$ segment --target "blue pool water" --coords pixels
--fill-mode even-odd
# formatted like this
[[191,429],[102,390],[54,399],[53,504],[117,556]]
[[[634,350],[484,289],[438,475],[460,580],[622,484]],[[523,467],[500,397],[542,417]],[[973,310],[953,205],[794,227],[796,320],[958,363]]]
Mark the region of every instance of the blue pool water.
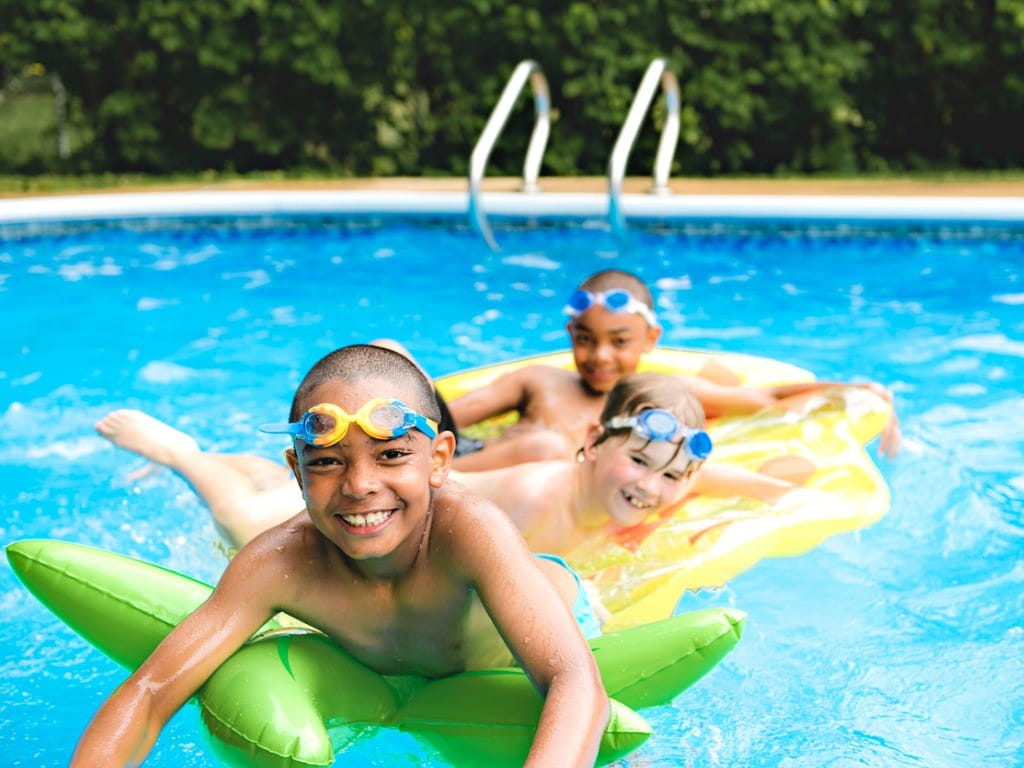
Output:
[[[721,590],[685,597],[681,609],[730,604],[749,612],[746,636],[723,664],[671,706],[648,712],[657,732],[628,766],[919,766],[956,768],[1024,765],[1024,258],[1024,235],[1021,231],[764,227],[736,224],[633,232],[630,247],[620,246],[600,226],[539,227],[501,231],[502,253],[493,254],[465,228],[392,219],[375,222],[309,219],[208,222],[206,226],[146,224],[80,225],[64,230],[0,228],[0,542],[48,536],[102,546],[214,581],[224,565],[208,515],[184,483],[166,471],[132,483],[126,477],[142,464],[95,436],[91,424],[114,407],[138,407],[196,435],[204,449],[278,456],[280,442],[256,435],[252,425],[281,419],[300,376],[321,355],[340,345],[386,335],[402,340],[433,374],[566,347],[561,305],[576,281],[596,269],[617,265],[637,272],[653,286],[668,344],[771,356],[814,370],[820,378],[880,380],[894,389],[905,435],[904,453],[879,465],[894,495],[890,514],[869,529],[833,538],[803,557],[763,562]],[[0,570],[2,673],[0,677],[0,764],[36,767],[66,765],[75,740],[100,701],[125,675],[63,626],[19,586],[5,563]],[[176,768],[212,765],[191,706],[174,718],[147,765]],[[361,750],[348,765],[420,765],[425,759],[404,740]]]

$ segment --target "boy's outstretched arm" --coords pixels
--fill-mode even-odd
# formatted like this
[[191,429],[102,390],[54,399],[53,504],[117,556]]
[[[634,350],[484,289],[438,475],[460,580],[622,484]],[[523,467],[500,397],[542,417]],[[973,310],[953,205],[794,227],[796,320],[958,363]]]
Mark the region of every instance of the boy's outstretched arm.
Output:
[[708,461],[696,472],[691,490],[697,494],[722,498],[741,496],[752,498],[768,503],[773,503],[797,486],[793,482],[752,471],[741,467]]
[[[461,530],[452,531],[455,561],[476,586],[482,602],[519,663],[545,699],[534,740],[525,765],[529,767],[571,768],[593,767],[611,707],[592,654],[567,605],[571,595],[560,595],[507,517],[491,504],[481,501],[484,508],[459,517]],[[576,584],[566,570],[564,586],[575,594]]]
[[901,441],[901,433],[892,392],[885,386],[876,382],[859,383],[826,381],[818,381],[769,387],[764,389],[778,402],[788,398],[823,389],[836,386],[861,388],[870,391],[890,404],[890,414],[880,436],[879,453],[890,458],[894,457],[900,451]]
[[461,429],[509,411],[518,410],[524,406],[527,391],[524,373],[542,366],[529,366],[499,376],[491,383],[473,390],[449,402],[448,406],[456,425]]
[[239,648],[272,614],[263,600],[270,590],[264,573],[272,568],[255,568],[253,558],[243,556],[244,550],[232,561],[212,596],[177,627],[171,631],[150,656],[102,705],[79,740],[71,762],[72,768],[104,768],[139,765],[149,753],[164,725],[230,654]]
[[871,391],[892,405],[890,416],[882,432],[879,448],[880,453],[892,457],[898,453],[900,446],[900,429],[891,391],[882,385],[874,382],[864,383],[855,383],[828,381],[803,382],[767,387],[730,386],[717,384],[698,377],[680,376],[702,404],[708,417],[751,413],[780,403],[790,398],[837,386],[858,387]]

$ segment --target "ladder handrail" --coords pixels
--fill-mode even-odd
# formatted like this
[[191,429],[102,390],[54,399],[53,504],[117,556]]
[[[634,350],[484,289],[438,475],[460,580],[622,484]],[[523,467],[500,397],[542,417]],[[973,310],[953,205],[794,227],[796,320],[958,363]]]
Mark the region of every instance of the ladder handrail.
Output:
[[620,201],[627,162],[644,116],[651,105],[659,84],[665,95],[666,121],[662,130],[653,170],[653,186],[651,191],[656,194],[671,194],[668,184],[672,161],[678,139],[680,127],[680,96],[677,78],[669,68],[666,58],[657,58],[650,63],[641,81],[612,151],[609,161],[609,220],[614,231],[621,236],[625,231],[625,221],[622,214]]
[[499,250],[480,204],[481,186],[488,159],[516,101],[527,81],[532,85],[536,117],[524,163],[522,192],[533,193],[539,190],[537,182],[543,154],[550,132],[550,95],[547,81],[539,64],[533,60],[525,59],[518,64],[510,77],[481,134],[471,154],[469,172],[469,215],[471,222],[493,250]]

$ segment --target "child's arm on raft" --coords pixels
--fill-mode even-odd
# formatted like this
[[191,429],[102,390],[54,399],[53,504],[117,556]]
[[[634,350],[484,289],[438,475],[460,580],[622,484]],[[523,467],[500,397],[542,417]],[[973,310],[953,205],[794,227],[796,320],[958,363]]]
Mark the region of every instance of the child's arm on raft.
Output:
[[699,470],[695,473],[691,491],[697,494],[724,498],[736,496],[743,496],[770,503],[774,503],[785,494],[797,486],[792,482],[735,466],[720,464],[709,461],[702,465]]
[[802,382],[766,387],[734,386],[717,384],[698,377],[680,376],[702,404],[709,419],[720,416],[751,413],[766,407],[784,404],[787,399],[838,386],[863,388],[872,392],[890,404],[891,408],[890,416],[882,432],[879,450],[883,455],[895,456],[900,447],[900,429],[891,391],[882,385],[874,382],[860,384],[829,381]]
[[225,659],[241,646],[273,613],[265,600],[273,591],[273,581],[268,575],[278,570],[265,558],[248,556],[246,547],[230,563],[218,586],[209,599],[167,635],[149,657],[103,704],[81,736],[71,761],[72,768],[85,768],[138,765],[146,758],[168,720],[201,686]]
[[484,605],[503,638],[545,701],[526,766],[561,768],[593,766],[601,738],[609,716],[609,703],[593,655],[569,609],[529,552],[522,537],[503,513],[491,504],[483,503],[486,508],[457,516],[461,523],[453,533],[453,560],[474,585]]
[[448,403],[449,409],[456,424],[461,429],[509,411],[518,411],[524,406],[527,395],[527,385],[529,372],[534,371],[541,366],[529,366],[499,376],[490,383],[472,390]]

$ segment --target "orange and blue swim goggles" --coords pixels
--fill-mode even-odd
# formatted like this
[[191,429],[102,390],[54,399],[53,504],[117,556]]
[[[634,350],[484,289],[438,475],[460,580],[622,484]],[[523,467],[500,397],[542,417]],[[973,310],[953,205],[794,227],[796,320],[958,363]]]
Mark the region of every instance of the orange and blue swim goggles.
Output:
[[631,429],[633,433],[646,440],[660,442],[675,442],[678,437],[690,461],[703,461],[712,453],[712,441],[707,432],[682,425],[672,412],[661,409],[648,409],[629,417],[614,417],[603,425],[608,429]]
[[336,444],[347,435],[350,424],[355,423],[371,438],[383,440],[404,436],[410,429],[416,429],[431,439],[437,435],[438,423],[414,411],[396,398],[376,398],[367,402],[354,414],[350,414],[341,407],[331,403],[323,403],[312,406],[299,421],[285,424],[266,424],[259,427],[260,431],[273,434],[288,434],[309,444],[320,447],[328,447]]
[[582,314],[596,304],[603,306],[609,311],[620,314],[640,314],[651,327],[659,327],[656,318],[652,310],[643,302],[638,299],[625,289],[614,289],[602,292],[593,292],[579,288],[569,296],[564,312],[575,318]]

